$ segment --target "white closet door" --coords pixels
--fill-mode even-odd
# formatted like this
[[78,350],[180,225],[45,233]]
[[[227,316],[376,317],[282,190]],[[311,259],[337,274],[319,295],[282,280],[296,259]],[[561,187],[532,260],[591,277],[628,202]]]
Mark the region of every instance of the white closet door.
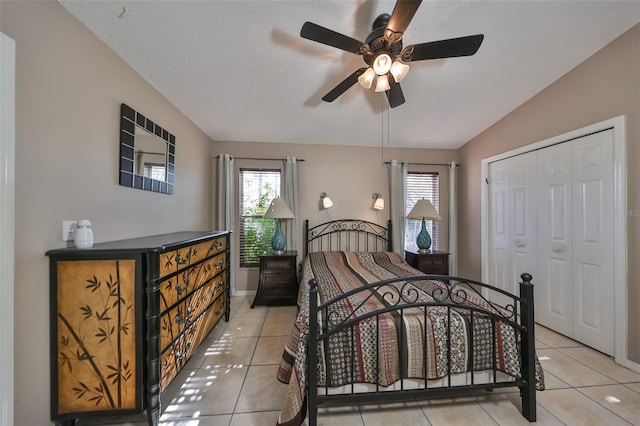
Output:
[[[490,240],[490,260],[489,283],[501,289],[511,292],[512,288],[510,266],[511,262],[510,255],[511,244],[510,233],[509,169],[509,159],[489,164],[489,198],[491,217],[489,226]],[[494,302],[501,303],[504,301],[492,299]]]
[[584,137],[573,141],[573,276],[574,323],[573,338],[605,353],[612,355],[614,348],[614,331],[613,314],[614,310],[613,253],[614,220],[611,214],[604,215],[614,205],[613,190],[613,131],[609,130]]
[[510,263],[511,273],[509,280],[511,284],[510,293],[519,294],[519,285],[521,273],[532,273],[535,282],[537,251],[536,201],[537,197],[536,190],[536,152],[529,152],[510,159],[509,169],[510,169],[509,179],[511,212],[510,241],[511,259]]
[[533,274],[536,315],[536,322],[571,337],[573,328],[572,259],[572,197],[571,184],[572,178],[571,143],[563,143],[539,151],[537,156],[538,178],[538,203],[539,207],[538,228],[538,262],[537,275]]
[[[535,184],[536,172],[536,152],[531,152],[493,163],[489,165],[489,194],[492,212],[492,220],[490,225],[491,239],[490,254],[492,267],[489,278],[491,284],[512,294],[519,294],[520,275],[525,272],[534,274],[536,266]],[[499,303],[508,303],[507,299],[491,294],[492,301]]]

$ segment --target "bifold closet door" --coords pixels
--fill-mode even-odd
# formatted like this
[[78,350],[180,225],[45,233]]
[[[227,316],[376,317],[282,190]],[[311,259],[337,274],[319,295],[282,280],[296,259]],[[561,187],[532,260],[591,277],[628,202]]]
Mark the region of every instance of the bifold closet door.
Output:
[[605,214],[613,205],[613,130],[608,130],[583,137],[538,151],[538,168],[539,202],[538,279],[534,273],[537,322],[607,354],[613,354],[614,347],[613,247],[613,218]]
[[572,203],[572,160],[570,143],[563,143],[538,151],[537,161],[539,193],[538,200],[539,213],[538,220],[538,267],[534,279],[534,289],[536,313],[536,322],[569,337],[573,334],[573,314],[572,266],[573,250]]
[[[520,275],[525,272],[533,274],[536,266],[535,188],[536,168],[536,152],[531,152],[489,164],[489,196],[492,215],[490,225],[491,240],[490,244],[491,268],[489,276],[489,282],[498,287],[511,293],[518,294],[519,290]],[[493,301],[500,303],[506,301],[497,296],[493,295]]]

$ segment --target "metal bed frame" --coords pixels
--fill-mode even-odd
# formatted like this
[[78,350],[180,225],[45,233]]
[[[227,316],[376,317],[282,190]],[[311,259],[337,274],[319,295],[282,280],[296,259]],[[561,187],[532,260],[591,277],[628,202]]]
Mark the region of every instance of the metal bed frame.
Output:
[[[534,315],[532,275],[526,273],[521,275],[520,292],[517,296],[487,284],[459,277],[430,275],[394,278],[362,286],[318,305],[318,282],[314,279],[310,280],[309,305],[309,322],[307,406],[310,426],[316,426],[318,405],[326,401],[354,401],[359,398],[382,399],[390,400],[394,397],[422,397],[440,394],[452,394],[474,390],[491,390],[504,387],[519,387],[521,396],[521,414],[530,422],[536,422],[536,389]],[[457,385],[452,383],[451,374],[446,375],[440,386],[436,387],[426,379],[418,380],[419,385],[405,386],[406,377],[399,380],[399,390],[385,390],[383,386],[375,383],[370,391],[356,391],[353,383],[346,386],[347,390],[340,394],[330,393],[327,385],[319,385],[317,368],[318,358],[318,343],[327,340],[336,333],[350,333],[361,321],[376,317],[394,311],[402,319],[407,309],[423,308],[425,320],[429,309],[445,308],[449,318],[452,311],[463,312],[471,321],[471,331],[477,318],[489,318],[493,326],[493,366],[490,383],[474,381],[473,361],[469,372],[471,384]],[[371,222],[350,219],[332,221],[310,228],[305,220],[305,255],[313,251],[380,251],[391,250],[391,221],[387,229]],[[520,374],[513,380],[499,381],[496,363],[496,326],[498,322],[514,328],[520,336]],[[394,300],[389,306],[362,316],[356,315],[357,306],[349,317],[341,318],[333,307],[348,297],[361,292],[363,303],[372,295],[368,294],[384,285],[385,299]],[[408,288],[409,283],[422,280],[436,280],[444,285],[430,293],[434,300],[429,302],[421,301]],[[504,306],[500,306],[485,296],[490,292],[499,293],[509,300]],[[447,347],[448,359],[447,372],[451,373],[451,328],[450,321],[447,327]],[[489,307],[489,311],[464,302],[471,296],[482,301]],[[470,359],[474,360],[473,331],[470,335]],[[406,361],[401,357],[400,371],[406,371]],[[322,318],[323,326],[317,322],[314,318]],[[426,361],[427,347],[422,350]],[[352,339],[351,351],[355,347]],[[376,340],[379,332],[376,328]]]

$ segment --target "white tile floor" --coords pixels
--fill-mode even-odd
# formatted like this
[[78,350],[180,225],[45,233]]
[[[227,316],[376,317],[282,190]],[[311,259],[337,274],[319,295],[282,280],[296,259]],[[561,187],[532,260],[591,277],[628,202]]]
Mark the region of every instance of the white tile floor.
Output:
[[[295,316],[295,307],[258,307],[250,309],[251,299],[233,297],[230,323],[220,322],[162,397],[161,426],[275,426],[286,386],[275,379],[283,348]],[[640,425],[640,374],[618,366],[608,357],[543,327],[536,327],[537,352],[545,372],[546,391],[538,392],[537,425]],[[517,389],[504,389],[451,399],[438,399],[379,404],[326,407],[320,410],[319,425],[360,425],[364,426],[401,425],[520,425],[530,424],[520,415],[520,399]],[[84,419],[80,425],[146,425],[144,414],[118,418]]]

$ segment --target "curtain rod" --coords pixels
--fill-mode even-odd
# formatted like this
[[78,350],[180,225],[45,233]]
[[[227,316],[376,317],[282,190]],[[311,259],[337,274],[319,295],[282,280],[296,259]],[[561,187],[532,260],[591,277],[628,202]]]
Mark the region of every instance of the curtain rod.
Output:
[[[422,163],[406,162],[407,165],[414,165],[433,166],[449,166],[450,168],[451,164],[449,163]],[[385,161],[384,164],[389,164],[392,162],[388,161]],[[461,164],[456,163],[456,167],[462,166],[461,165]]]
[[[246,157],[242,157],[230,156],[234,159],[243,160],[250,160],[271,161],[277,161],[286,160],[286,158],[262,158]],[[303,162],[306,160],[299,158],[295,159],[299,162]],[[220,157],[219,155],[214,158],[219,159]]]

